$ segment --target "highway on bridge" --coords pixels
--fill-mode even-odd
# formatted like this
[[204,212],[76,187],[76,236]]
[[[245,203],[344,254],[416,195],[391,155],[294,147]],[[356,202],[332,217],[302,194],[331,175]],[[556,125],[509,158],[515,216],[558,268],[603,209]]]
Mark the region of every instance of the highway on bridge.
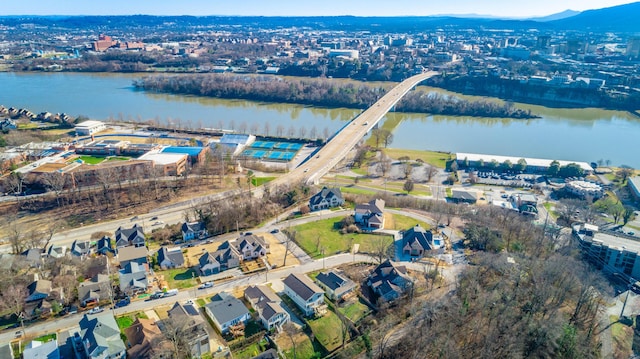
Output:
[[272,186],[303,181],[310,184],[315,183],[330,170],[346,157],[349,152],[396,104],[404,96],[418,84],[438,74],[437,72],[431,71],[412,76],[400,83],[352,121],[339,132],[315,154],[300,166],[281,177],[273,181],[268,185]]

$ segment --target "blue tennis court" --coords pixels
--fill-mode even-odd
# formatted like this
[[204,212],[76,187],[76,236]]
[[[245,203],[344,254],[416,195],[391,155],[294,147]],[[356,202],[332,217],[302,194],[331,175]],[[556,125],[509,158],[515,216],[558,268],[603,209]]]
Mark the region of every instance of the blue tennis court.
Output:
[[268,149],[272,149],[276,144],[276,142],[268,141],[256,141],[250,146],[254,148]]

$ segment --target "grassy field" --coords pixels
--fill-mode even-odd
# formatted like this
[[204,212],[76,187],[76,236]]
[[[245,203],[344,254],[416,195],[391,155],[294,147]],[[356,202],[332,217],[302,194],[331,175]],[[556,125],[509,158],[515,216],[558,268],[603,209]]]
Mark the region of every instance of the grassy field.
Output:
[[275,179],[277,177],[255,177],[251,179],[251,183],[255,186],[260,186]]
[[338,309],[342,314],[348,318],[354,323],[356,323],[369,314],[371,309],[359,300],[355,302],[343,307],[341,307]]
[[105,157],[87,156],[79,156],[79,159],[88,164],[92,164],[93,165],[98,164],[104,161],[105,159]]
[[165,280],[167,281],[170,289],[181,289],[190,288],[197,285],[197,280],[198,276],[193,269],[176,268],[162,271],[156,271],[156,275],[163,275]]
[[314,334],[316,339],[324,346],[327,351],[331,352],[342,345],[342,341],[341,322],[337,315],[331,311],[328,311],[323,317],[308,321],[310,327]]
[[131,157],[121,156],[112,156],[107,159],[109,161],[126,161],[131,159]]
[[374,195],[378,192],[373,190],[368,190],[360,188],[346,187],[342,187],[340,188],[342,193],[358,194],[365,195]]
[[135,319],[134,317],[128,316],[124,316],[116,318],[116,321],[120,330],[122,331],[127,328],[128,328],[134,323]]
[[432,227],[428,223],[406,216],[394,214],[393,215],[385,217],[385,228],[390,229],[401,230],[405,230],[410,228],[418,224],[426,229],[430,229]]
[[334,226],[343,219],[339,217],[312,222],[291,228],[297,232],[298,243],[303,250],[313,257],[317,257],[321,256],[321,249],[325,248],[325,255],[331,255],[336,253],[350,250],[349,240],[353,237],[353,243],[360,243],[360,252],[368,252],[374,249],[377,243],[381,241],[391,244],[393,240],[391,236],[382,236],[370,234],[360,234],[356,233],[346,234],[341,234]]
[[611,325],[611,336],[613,340],[614,353],[619,353],[620,355],[615,357],[628,357],[632,353],[633,335],[634,337],[633,328],[626,325],[622,323],[618,322],[618,316],[612,315],[609,317]]
[[445,168],[447,161],[451,160],[453,155],[451,153],[430,151],[411,150],[397,149],[388,148],[383,150],[386,155],[393,159],[398,159],[404,156],[410,157],[409,158],[414,161],[420,159],[426,163],[441,168]]
[[57,336],[55,333],[53,333],[49,334],[43,335],[32,340],[35,340],[33,341],[48,342],[54,340],[56,340]]
[[291,342],[290,338],[288,338],[286,334],[281,334],[281,338],[278,342],[284,353],[286,358],[312,358],[316,352],[313,344],[308,336],[303,333],[299,333],[294,337],[295,347],[295,356]]

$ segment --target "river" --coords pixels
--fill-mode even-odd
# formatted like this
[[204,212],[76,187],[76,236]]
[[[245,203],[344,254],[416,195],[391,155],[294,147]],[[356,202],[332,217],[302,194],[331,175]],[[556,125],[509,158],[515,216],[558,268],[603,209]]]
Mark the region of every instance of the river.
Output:
[[[31,73],[0,73],[0,104],[36,111],[64,112],[73,116],[84,115],[94,119],[141,121],[155,119],[162,123],[179,123],[183,126],[257,130],[260,135],[268,130],[270,134],[275,134],[278,127],[282,128],[285,134],[291,131],[298,135],[301,127],[308,134],[314,130],[320,137],[324,133],[333,133],[360,111],[351,109],[327,109],[288,104],[269,104],[240,100],[225,100],[188,96],[151,93],[135,90],[132,86],[132,80],[144,75],[136,74]],[[401,121],[394,131],[395,140],[390,146],[395,148],[480,153],[584,161],[610,160],[613,165],[625,164],[640,169],[640,158],[634,149],[635,143],[640,136],[640,119],[625,112],[596,109],[559,109],[523,104],[515,105],[530,110],[542,118],[529,120],[493,119],[470,117],[391,113],[386,117]],[[447,94],[453,94],[439,89],[428,89]],[[479,97],[461,96],[472,100]]]

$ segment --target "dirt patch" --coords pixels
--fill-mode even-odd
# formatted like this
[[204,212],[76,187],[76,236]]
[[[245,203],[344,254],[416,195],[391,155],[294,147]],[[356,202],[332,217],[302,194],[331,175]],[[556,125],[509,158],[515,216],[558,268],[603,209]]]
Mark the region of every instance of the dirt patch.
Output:
[[[264,237],[269,244],[270,248],[270,252],[267,256],[267,260],[270,265],[282,266],[284,260],[284,256],[286,249],[284,245],[280,243],[278,239],[272,234],[268,233],[257,233],[257,235]],[[292,266],[300,264],[299,260],[290,252],[287,256],[287,266]]]

